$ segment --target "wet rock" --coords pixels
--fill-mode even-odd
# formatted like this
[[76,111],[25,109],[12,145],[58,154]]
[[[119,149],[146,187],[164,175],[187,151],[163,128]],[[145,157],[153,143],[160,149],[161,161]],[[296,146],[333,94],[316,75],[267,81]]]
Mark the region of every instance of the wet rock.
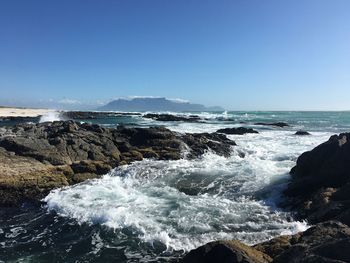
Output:
[[304,153],[298,158],[296,166],[291,170],[292,180],[285,192],[286,196],[289,197],[287,204],[297,211],[301,218],[305,218],[314,223],[321,222],[325,220],[334,219],[342,220],[343,216],[341,214],[348,209],[350,209],[350,196],[347,192],[349,188],[350,178],[350,133],[332,136],[328,141],[316,147],[312,150]]
[[348,226],[336,221],[330,221],[326,222],[320,223],[304,232],[299,234],[295,241],[286,249],[275,257],[273,262],[281,263],[308,262],[350,262],[350,229]]
[[294,135],[298,135],[302,136],[311,135],[309,132],[300,130],[301,131],[297,131]]
[[341,263],[350,262],[350,227],[337,221],[326,221],[316,225],[303,232],[292,235],[280,236],[256,245],[252,247],[247,246],[236,240],[228,241],[221,241],[211,242],[205,245],[191,251],[183,258],[182,262],[266,262],[289,263],[326,262],[337,262]]
[[236,240],[230,241],[221,241],[211,242],[196,249],[191,251],[183,258],[182,263],[212,263],[216,262],[225,263],[265,263],[272,262],[272,258],[265,254]]
[[249,133],[257,133],[259,132],[251,128],[240,127],[238,128],[226,128],[217,130],[216,132],[219,133],[229,134],[242,135]]
[[282,122],[268,123],[262,122],[259,122],[255,123],[255,125],[259,125],[270,126],[280,127],[281,128],[291,126],[288,123]]
[[189,146],[191,150],[187,157],[194,158],[199,156],[203,154],[207,151],[210,150],[219,155],[227,157],[231,155],[232,147],[236,145],[236,143],[227,138],[225,135],[217,133],[200,133],[198,134],[186,134],[182,136],[183,141]]
[[182,116],[167,114],[146,114],[142,116],[145,118],[147,118],[159,121],[177,121],[192,122],[196,122],[201,120],[201,118],[199,116],[195,115],[186,116]]

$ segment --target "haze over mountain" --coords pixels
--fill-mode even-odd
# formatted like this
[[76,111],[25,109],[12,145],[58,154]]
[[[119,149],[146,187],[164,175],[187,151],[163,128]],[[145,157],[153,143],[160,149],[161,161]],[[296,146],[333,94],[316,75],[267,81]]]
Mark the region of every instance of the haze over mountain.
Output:
[[175,111],[179,112],[184,111],[221,111],[225,110],[221,107],[216,106],[212,107],[207,107],[201,104],[195,104],[185,101],[177,100],[173,100],[162,97],[143,97],[139,98],[125,99],[120,99],[114,100],[103,106],[97,109],[99,110],[108,111]]

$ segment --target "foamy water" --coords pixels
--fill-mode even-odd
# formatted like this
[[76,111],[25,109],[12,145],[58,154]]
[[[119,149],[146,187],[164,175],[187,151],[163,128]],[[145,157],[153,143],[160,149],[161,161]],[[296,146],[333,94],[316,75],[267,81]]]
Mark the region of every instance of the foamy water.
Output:
[[[222,239],[238,239],[249,244],[260,242],[281,234],[290,234],[307,229],[306,222],[293,221],[289,214],[275,209],[274,205],[279,193],[289,178],[288,172],[301,152],[311,148],[330,136],[326,133],[319,133],[309,137],[289,135],[282,131],[267,131],[260,134],[241,136],[228,136],[238,144],[230,158],[224,158],[209,152],[197,160],[158,161],[146,160],[118,168],[100,179],[87,181],[78,185],[52,191],[44,200],[49,210],[54,210],[62,216],[73,218],[80,223],[99,224],[114,229],[128,228],[143,242],[162,242],[169,250],[189,250],[213,240]],[[243,159],[239,153],[246,154]]]
[[[82,120],[112,127],[119,125],[145,127],[162,125],[174,131],[183,133],[214,132],[218,129],[230,127],[251,127],[259,131],[259,134],[227,135],[238,144],[233,148],[231,157],[227,158],[221,157],[209,152],[199,159],[170,161],[145,160],[117,168],[100,179],[91,180],[72,186],[51,191],[43,200],[47,203],[42,206],[24,206],[20,208],[0,210],[0,263],[2,258],[7,262],[49,262],[54,259],[61,262],[105,262],[113,260],[117,262],[165,262],[182,256],[184,252],[213,240],[224,239],[238,239],[249,244],[254,244],[282,234],[291,234],[307,229],[307,222],[299,222],[294,220],[291,214],[278,208],[278,203],[281,199],[281,193],[290,179],[289,173],[299,155],[325,141],[333,134],[350,130],[350,113],[337,112],[220,112],[218,113],[200,113],[201,122],[196,123],[180,122],[162,122],[137,116],[122,116],[88,120]],[[255,125],[254,122],[276,122],[283,121],[290,123],[291,127],[281,128]],[[294,136],[295,131],[301,129],[311,132],[312,136]],[[41,121],[50,121],[57,120],[57,115],[43,117]],[[187,116],[194,113],[180,113]]]

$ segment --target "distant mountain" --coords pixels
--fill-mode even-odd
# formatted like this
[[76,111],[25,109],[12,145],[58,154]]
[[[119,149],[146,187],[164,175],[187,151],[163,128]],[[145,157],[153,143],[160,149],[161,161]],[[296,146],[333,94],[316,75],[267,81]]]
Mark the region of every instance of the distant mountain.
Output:
[[152,98],[146,97],[144,98],[122,99],[118,99],[110,102],[104,106],[98,108],[98,110],[105,111],[166,111],[172,111],[176,112],[189,111],[221,111],[225,110],[221,107],[207,107],[203,105],[199,104],[194,104],[187,102],[172,100],[165,98]]

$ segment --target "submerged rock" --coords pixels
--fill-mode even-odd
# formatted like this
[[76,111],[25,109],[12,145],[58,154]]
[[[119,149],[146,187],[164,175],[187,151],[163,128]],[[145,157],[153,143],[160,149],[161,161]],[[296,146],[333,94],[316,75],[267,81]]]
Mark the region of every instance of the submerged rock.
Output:
[[147,118],[159,121],[176,121],[193,122],[197,122],[201,120],[201,118],[200,117],[196,115],[184,116],[180,116],[168,114],[146,114],[142,116],[145,118]]
[[92,119],[107,118],[124,116],[141,115],[141,113],[129,112],[112,112],[92,111],[65,111],[60,114],[62,118],[67,119],[77,120],[82,119]]
[[187,158],[196,158],[209,150],[219,155],[228,156],[231,152],[231,147],[236,144],[223,135],[214,133],[188,134],[175,133],[163,127],[141,128],[130,128],[120,127],[116,129],[103,127],[93,124],[82,124],[71,121],[58,121],[58,122],[34,124],[23,124],[12,127],[2,128],[0,132],[0,205],[15,205],[26,199],[39,199],[54,188],[76,183],[92,178],[96,178],[106,173],[111,169],[117,166],[146,158],[153,158],[165,160],[176,160],[182,158],[184,149],[188,150]]
[[256,125],[258,125],[271,126],[281,127],[280,128],[291,126],[290,125],[284,122],[268,123],[262,122],[258,122],[256,123],[254,124]]
[[226,128],[217,130],[218,133],[231,134],[239,135],[243,135],[249,133],[257,133],[259,132],[251,128],[239,127],[237,128]]
[[300,130],[301,131],[297,131],[294,135],[301,135],[299,136],[311,135],[309,132]]

